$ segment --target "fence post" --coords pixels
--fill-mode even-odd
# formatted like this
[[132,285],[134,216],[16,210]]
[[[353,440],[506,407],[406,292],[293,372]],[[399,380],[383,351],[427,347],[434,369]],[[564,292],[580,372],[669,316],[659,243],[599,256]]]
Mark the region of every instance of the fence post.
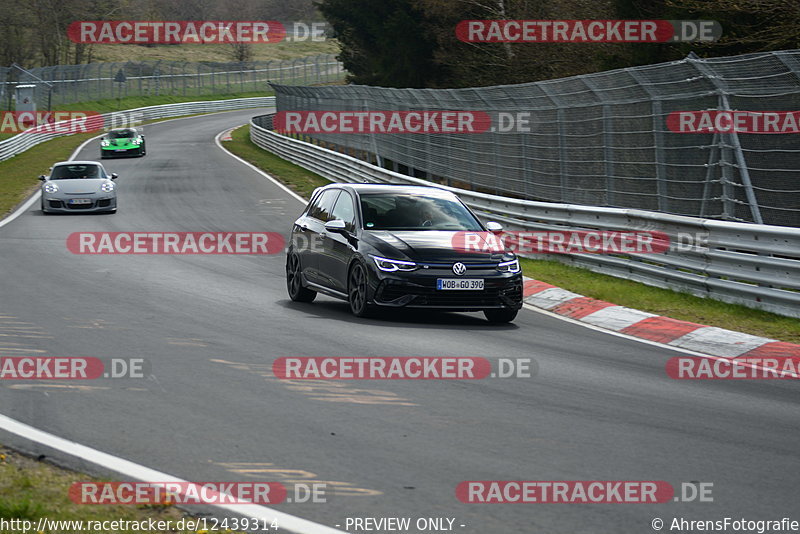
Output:
[[606,175],[606,205],[615,206],[615,175],[613,148],[613,124],[610,106],[602,97],[594,80],[589,76],[580,76],[581,80],[585,83],[602,105],[603,120],[604,166],[604,171]]
[[569,202],[568,188],[567,159],[567,153],[564,109],[559,100],[547,83],[546,81],[539,86],[548,98],[549,98],[556,108],[558,126],[559,154],[559,167],[561,198],[561,202]]
[[155,95],[159,97],[160,91],[160,71],[159,67],[160,63],[160,60],[158,60],[155,65],[153,71],[154,80],[155,86]]
[[[753,222],[759,224],[763,224],[763,220],[753,186],[750,177],[748,168],[737,132],[732,128],[730,132],[724,135],[729,142],[728,148],[732,149],[737,162],[736,165],[739,170],[739,175],[742,182],[750,209]],[[717,91],[720,110],[728,111],[732,111],[728,98],[727,90],[726,89],[709,66],[704,64],[697,55],[692,52],[685,58],[689,63],[714,85]]]
[[719,146],[721,141],[719,133],[715,132],[712,141],[706,166],[706,174],[703,191],[699,216],[703,219],[706,215],[706,209],[710,194],[710,184],[712,183],[713,171],[715,166],[719,166],[720,151],[721,147]]
[[630,68],[625,69],[648,95],[651,100],[652,125],[654,144],[654,153],[657,188],[658,211],[669,212],[669,207],[665,161],[664,152],[664,139],[662,127],[664,123],[662,105],[661,101],[648,85],[647,82],[636,69]]

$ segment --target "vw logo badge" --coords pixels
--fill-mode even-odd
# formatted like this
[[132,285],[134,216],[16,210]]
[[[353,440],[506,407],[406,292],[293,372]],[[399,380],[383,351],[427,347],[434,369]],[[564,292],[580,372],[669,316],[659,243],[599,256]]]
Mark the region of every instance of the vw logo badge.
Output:
[[467,269],[465,265],[460,262],[458,262],[453,265],[452,269],[455,274],[460,276],[465,274]]

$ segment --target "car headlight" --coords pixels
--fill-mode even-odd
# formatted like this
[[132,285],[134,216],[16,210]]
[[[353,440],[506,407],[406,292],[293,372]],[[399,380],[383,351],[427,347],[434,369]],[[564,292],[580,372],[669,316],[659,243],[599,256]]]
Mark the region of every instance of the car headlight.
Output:
[[497,271],[508,273],[517,273],[521,271],[519,260],[515,259],[516,260],[507,261],[499,263],[497,267]]
[[108,140],[101,140],[101,146],[105,147],[110,145],[110,141]]
[[396,260],[375,256],[371,256],[375,262],[377,266],[381,271],[390,272],[401,271],[408,272],[416,270],[418,266],[416,263],[408,261]]
[[44,187],[44,191],[47,193],[54,193],[58,192],[59,189],[57,185],[53,183],[47,183]]
[[106,182],[102,184],[100,188],[102,192],[108,193],[112,192],[115,188],[114,184],[110,182]]

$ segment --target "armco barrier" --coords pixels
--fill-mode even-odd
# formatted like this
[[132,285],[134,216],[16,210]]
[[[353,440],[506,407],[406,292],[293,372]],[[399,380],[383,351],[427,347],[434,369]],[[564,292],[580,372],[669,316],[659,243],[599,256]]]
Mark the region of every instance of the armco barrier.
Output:
[[800,228],[727,222],[631,209],[608,208],[521,200],[443,186],[387,170],[350,156],[276,133],[264,127],[271,125],[271,116],[259,116],[250,120],[251,139],[257,145],[335,182],[358,182],[407,183],[436,186],[454,192],[485,218],[503,223],[507,229],[540,231],[574,229],[661,231],[669,235],[672,243],[669,251],[663,254],[637,255],[573,254],[558,255],[567,263],[623,278],[770,311],[792,317],[800,317]]
[[[275,106],[275,96],[268,97],[261,97],[208,101],[187,102],[159,105],[118,111],[113,113],[141,113],[141,119],[145,121],[186,115],[262,107]],[[8,159],[27,150],[40,143],[65,135],[61,133],[28,133],[24,132],[0,142],[0,161]],[[107,113],[102,116],[107,119],[112,113]]]

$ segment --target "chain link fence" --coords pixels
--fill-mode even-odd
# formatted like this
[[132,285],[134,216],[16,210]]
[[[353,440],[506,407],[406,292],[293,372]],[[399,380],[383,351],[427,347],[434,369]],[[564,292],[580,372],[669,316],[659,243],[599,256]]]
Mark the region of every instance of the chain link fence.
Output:
[[703,60],[693,55],[679,61],[527,84],[461,89],[394,89],[363,86],[293,87],[275,85],[278,111],[459,110],[486,111],[495,118],[499,112],[530,112],[530,129],[524,132],[469,134],[355,134],[331,133],[304,135],[306,139],[365,157],[395,171],[452,185],[516,198],[588,205],[633,208],[697,217],[800,227],[800,134],[673,133],[667,126],[667,116],[674,111],[705,110],[800,111],[800,50],[791,50]]
[[14,109],[13,99],[14,87],[19,84],[36,84],[35,97],[39,110],[57,109],[59,105],[133,96],[168,95],[195,96],[262,91],[267,90],[269,81],[287,85],[311,85],[343,81],[345,70],[333,55],[326,54],[294,59],[237,63],[213,62],[194,63],[171,61],[133,61],[114,63],[96,63],[42,67],[25,70],[12,67],[0,67],[0,102],[4,110]]

